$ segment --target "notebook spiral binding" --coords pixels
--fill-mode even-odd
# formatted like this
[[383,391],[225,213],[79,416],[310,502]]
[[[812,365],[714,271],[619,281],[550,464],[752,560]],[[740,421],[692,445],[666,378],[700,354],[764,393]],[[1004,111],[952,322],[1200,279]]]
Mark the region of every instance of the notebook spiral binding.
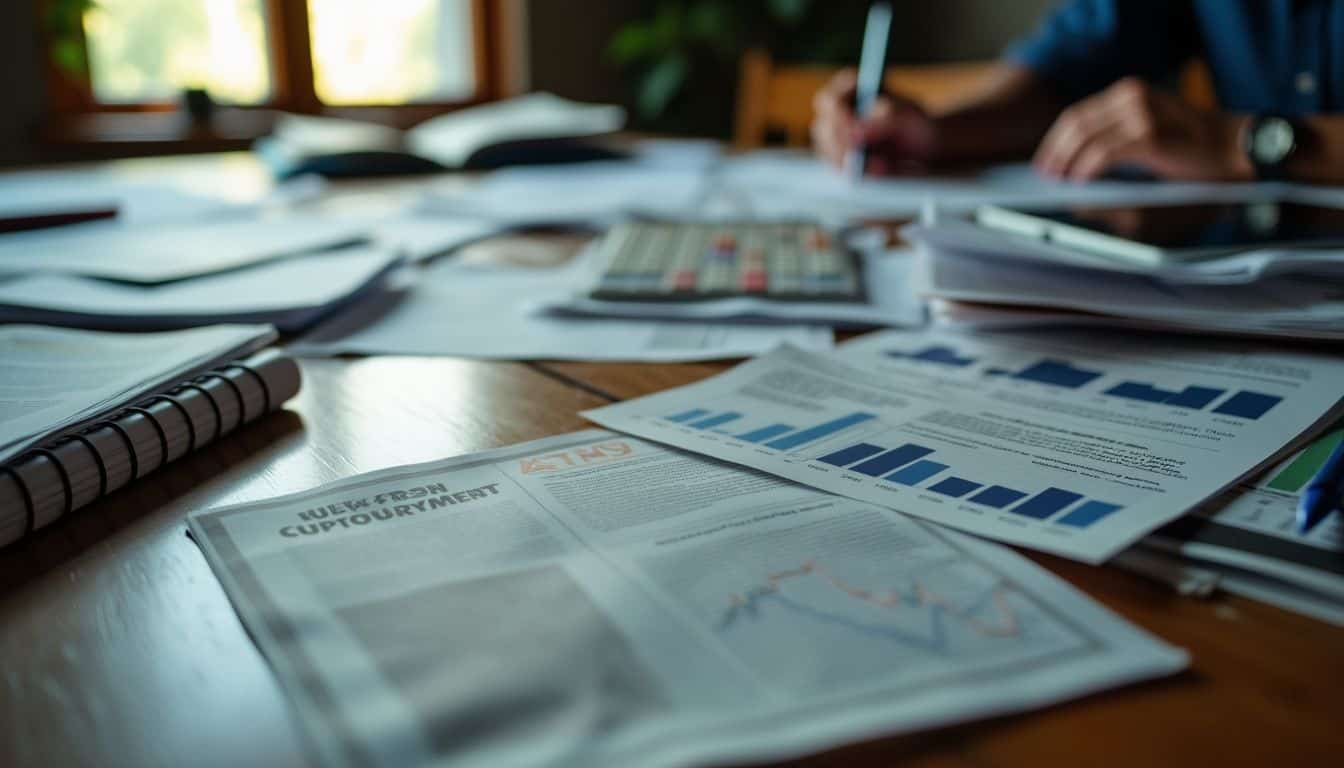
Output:
[[[71,473],[59,450],[68,443],[78,443],[92,459],[98,478],[97,494],[87,501],[98,499],[135,481],[152,471],[213,441],[270,411],[281,403],[273,402],[271,389],[265,377],[252,367],[240,362],[233,362],[203,373],[165,393],[153,394],[105,419],[93,423],[77,433],[60,436],[47,445],[31,449],[0,466],[0,477],[9,477],[14,481],[24,508],[22,533],[11,544],[28,536],[37,528],[38,500],[22,468],[42,459],[49,463],[59,479],[62,498],[59,514],[42,526],[68,516],[76,507],[76,490]],[[125,480],[111,487],[108,459],[90,437],[109,428],[124,446],[129,472]],[[158,442],[159,458],[153,466],[146,468],[136,448],[130,419],[136,416],[144,417],[153,429]],[[177,413],[185,426],[187,449],[170,459],[171,442],[168,431],[152,409],[158,403],[165,404]],[[225,425],[225,410],[210,388],[211,382],[219,382],[232,393],[237,404],[238,418],[232,425]],[[214,419],[214,427],[206,440],[198,440],[202,432],[188,404],[203,400]],[[231,373],[254,381],[258,388],[262,407],[249,414],[249,400]]]

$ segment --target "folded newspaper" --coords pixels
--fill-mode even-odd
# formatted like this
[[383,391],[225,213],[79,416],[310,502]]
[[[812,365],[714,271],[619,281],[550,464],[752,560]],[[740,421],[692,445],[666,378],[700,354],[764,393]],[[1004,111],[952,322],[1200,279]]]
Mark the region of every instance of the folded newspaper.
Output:
[[330,765],[674,766],[709,762],[781,759],[847,742],[1029,709],[1182,669],[1187,657],[1119,618],[1040,568],[1004,548],[882,509],[622,435],[592,430],[440,462],[384,470],[278,499],[193,514],[189,528],[288,694],[321,762]]

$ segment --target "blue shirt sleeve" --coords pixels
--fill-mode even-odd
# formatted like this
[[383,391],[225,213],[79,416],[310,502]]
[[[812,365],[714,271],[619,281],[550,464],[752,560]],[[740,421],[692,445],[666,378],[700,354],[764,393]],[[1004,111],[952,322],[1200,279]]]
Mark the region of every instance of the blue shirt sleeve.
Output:
[[1190,3],[1177,0],[1067,0],[1047,15],[1032,34],[1012,45],[1005,53],[1006,59],[1020,64],[1033,71],[1070,102],[1086,97],[1127,76],[1137,76],[1154,83],[1172,79],[1184,62],[1196,53],[1198,46]]

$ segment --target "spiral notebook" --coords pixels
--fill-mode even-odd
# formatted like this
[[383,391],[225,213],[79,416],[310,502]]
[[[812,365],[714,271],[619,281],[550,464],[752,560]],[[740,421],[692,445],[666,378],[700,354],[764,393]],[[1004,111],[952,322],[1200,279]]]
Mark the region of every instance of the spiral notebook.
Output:
[[20,325],[0,327],[0,460],[0,548],[31,533],[282,406],[300,387],[299,367],[279,349],[263,349],[277,338],[273,326],[219,325],[171,333],[117,334]]

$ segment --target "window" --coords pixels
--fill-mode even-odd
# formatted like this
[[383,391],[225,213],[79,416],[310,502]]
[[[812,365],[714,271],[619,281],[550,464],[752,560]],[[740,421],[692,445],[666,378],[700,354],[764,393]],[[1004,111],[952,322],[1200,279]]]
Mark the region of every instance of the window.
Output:
[[271,94],[270,62],[266,47],[265,12],[261,0],[100,0],[84,13],[83,23],[92,93],[97,101],[111,104],[174,100],[185,87],[205,88],[220,102],[255,105],[267,101]]
[[475,90],[472,49],[470,8],[459,0],[308,0],[315,93],[321,102],[332,105],[385,104],[430,101],[460,101],[471,97]]
[[[88,114],[92,123],[126,125],[139,118],[106,114],[165,111],[180,103],[183,89],[205,89],[216,103],[241,110],[332,111],[346,116],[364,109],[371,118],[404,122],[499,95],[500,70],[508,60],[502,55],[501,15],[507,17],[516,0],[93,0],[31,0],[50,7],[73,8],[73,34],[58,36],[54,29],[47,29],[52,55],[53,105],[71,121]],[[57,65],[71,41],[72,36],[86,68]],[[248,125],[264,123],[262,113],[245,121]]]

